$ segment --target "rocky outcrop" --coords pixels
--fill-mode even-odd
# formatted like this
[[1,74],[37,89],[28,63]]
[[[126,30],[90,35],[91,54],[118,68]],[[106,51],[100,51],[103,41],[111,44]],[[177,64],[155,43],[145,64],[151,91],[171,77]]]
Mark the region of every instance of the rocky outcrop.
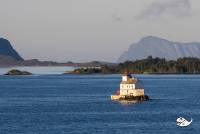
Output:
[[124,96],[126,97],[122,99],[124,100],[133,101],[146,101],[150,99],[149,96],[145,95],[143,96]]
[[32,73],[26,71],[22,71],[15,69],[9,71],[4,75],[32,75]]
[[111,100],[118,101],[134,101],[138,102],[143,101],[148,101],[150,99],[149,96],[145,95],[139,96],[130,96],[126,95],[128,96],[120,95],[111,95]]

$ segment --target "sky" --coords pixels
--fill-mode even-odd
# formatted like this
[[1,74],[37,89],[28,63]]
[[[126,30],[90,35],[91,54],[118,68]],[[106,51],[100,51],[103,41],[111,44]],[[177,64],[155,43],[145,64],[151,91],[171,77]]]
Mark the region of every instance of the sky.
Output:
[[103,61],[116,62],[118,58],[124,51],[128,49],[131,44],[138,41],[145,36],[151,35],[165,38],[173,41],[188,42],[200,42],[199,34],[200,36],[200,1],[198,0],[0,0],[0,37],[7,38],[24,59],[30,59],[49,60],[66,62],[67,61],[79,62],[94,61],[94,60]]

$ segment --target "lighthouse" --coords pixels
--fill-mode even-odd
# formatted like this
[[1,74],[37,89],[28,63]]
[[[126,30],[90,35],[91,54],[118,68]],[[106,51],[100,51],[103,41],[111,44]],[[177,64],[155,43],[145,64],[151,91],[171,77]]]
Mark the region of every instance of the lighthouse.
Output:
[[144,94],[144,88],[142,88],[138,87],[138,79],[134,77],[132,77],[132,75],[128,73],[124,73],[122,76],[122,79],[120,84],[120,88],[118,92],[114,95],[111,95],[111,99],[114,100],[147,100],[148,98],[149,97]]

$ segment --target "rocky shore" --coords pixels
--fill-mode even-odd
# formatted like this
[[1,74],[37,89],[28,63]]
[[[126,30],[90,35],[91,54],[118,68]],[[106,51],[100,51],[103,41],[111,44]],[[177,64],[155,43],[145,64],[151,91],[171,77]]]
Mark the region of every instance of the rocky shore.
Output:
[[[122,100],[127,100],[127,101],[148,101],[150,99],[149,96],[145,95],[144,96],[125,96],[125,98],[122,99]],[[121,100],[121,99],[120,100]]]
[[145,95],[139,96],[131,96],[117,95],[112,95],[111,98],[111,100],[124,101],[139,101],[137,102],[142,101],[148,101],[150,99],[149,96]]

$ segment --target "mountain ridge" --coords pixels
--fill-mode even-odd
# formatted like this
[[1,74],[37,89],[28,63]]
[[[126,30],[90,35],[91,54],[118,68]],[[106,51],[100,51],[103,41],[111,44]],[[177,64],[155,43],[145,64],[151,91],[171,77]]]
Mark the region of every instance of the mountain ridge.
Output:
[[149,56],[162,58],[166,58],[168,60],[175,60],[179,58],[188,57],[193,57],[200,58],[200,43],[196,42],[189,42],[183,43],[174,41],[170,41],[166,39],[154,36],[147,36],[143,38],[138,42],[131,45],[130,45],[129,49],[122,54],[121,55],[118,60],[118,62],[133,61],[143,59]]
[[6,39],[4,38],[0,38],[0,53],[1,57],[5,56],[6,57],[11,57],[17,61],[24,61],[24,60],[12,46],[10,42]]
[[51,61],[41,61],[37,59],[32,59],[24,60],[12,46],[10,42],[6,39],[2,38],[0,38],[0,67],[15,66],[80,66],[87,67],[96,66],[109,65],[113,65],[116,63],[103,62],[99,61],[95,61],[79,63],[67,62],[62,63]]

